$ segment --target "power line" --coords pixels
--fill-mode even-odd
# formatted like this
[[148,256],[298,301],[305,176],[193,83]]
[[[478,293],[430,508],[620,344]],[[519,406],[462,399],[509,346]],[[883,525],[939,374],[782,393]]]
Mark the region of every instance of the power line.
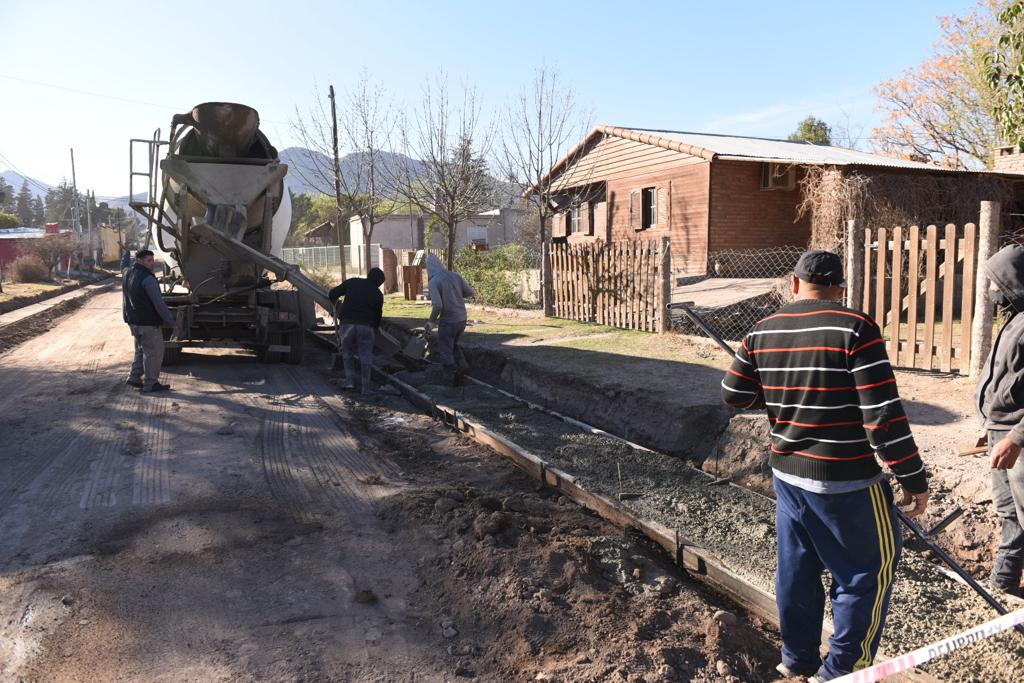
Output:
[[3,161],[9,168],[17,173],[26,181],[31,185],[34,186],[44,193],[48,192],[51,189],[40,182],[33,179],[28,176],[23,172],[7,157],[0,153],[0,161]]
[[29,84],[84,95],[129,103],[168,109],[176,111],[183,111],[183,108],[169,105],[149,102],[107,94],[67,87],[38,81],[0,74],[0,78]]
[[[0,79],[4,79],[88,96],[117,101],[172,110],[179,113],[190,111],[192,107],[181,107],[144,101],[91,91],[84,90],[48,83],[2,74],[0,74]],[[261,119],[261,123],[272,123],[291,124],[287,121]]]

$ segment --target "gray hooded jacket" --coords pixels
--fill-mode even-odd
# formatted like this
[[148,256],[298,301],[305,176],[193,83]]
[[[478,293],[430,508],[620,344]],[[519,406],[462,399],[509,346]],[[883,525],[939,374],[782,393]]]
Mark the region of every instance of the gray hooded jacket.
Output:
[[458,273],[447,270],[438,257],[433,254],[428,254],[426,261],[426,267],[428,274],[428,289],[432,307],[431,319],[443,323],[461,323],[466,322],[468,317],[464,301],[465,297],[475,297],[475,292]]
[[1003,293],[1011,305],[1012,315],[1000,331],[990,353],[976,391],[975,402],[984,427],[996,431],[1010,431],[1010,439],[1018,445],[1024,446],[1024,351],[1024,247],[1017,245],[1009,245],[1000,250],[983,264],[984,272]]

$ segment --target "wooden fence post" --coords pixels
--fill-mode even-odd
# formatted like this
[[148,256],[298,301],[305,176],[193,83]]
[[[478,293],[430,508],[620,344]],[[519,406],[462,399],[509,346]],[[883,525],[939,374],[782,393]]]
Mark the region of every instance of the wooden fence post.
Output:
[[998,248],[1000,228],[1000,202],[983,201],[980,208],[979,243],[976,269],[974,314],[970,354],[970,376],[973,380],[979,377],[992,345],[993,307],[988,298],[988,279],[985,275],[982,267]]
[[666,333],[670,331],[670,315],[667,307],[670,302],[671,292],[671,245],[669,237],[661,237],[659,246],[660,266],[660,289],[658,299],[659,306],[658,315],[658,333]]
[[847,283],[846,304],[849,308],[860,310],[863,303],[863,288],[865,275],[864,270],[864,249],[865,237],[856,219],[847,220],[846,258],[846,279]]
[[552,297],[552,290],[550,242],[546,241],[543,243],[541,269],[541,297],[543,309],[543,313],[545,317],[553,317],[554,311]]

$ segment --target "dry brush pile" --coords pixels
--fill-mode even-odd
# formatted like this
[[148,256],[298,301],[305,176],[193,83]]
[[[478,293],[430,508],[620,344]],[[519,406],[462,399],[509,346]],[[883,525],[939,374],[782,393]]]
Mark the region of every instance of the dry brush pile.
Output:
[[810,167],[801,183],[803,199],[798,208],[798,216],[809,216],[811,224],[810,247],[844,253],[847,220],[857,219],[861,227],[871,228],[935,224],[940,225],[951,223],[958,225],[978,221],[980,201],[1000,201],[1005,206],[1012,202],[1013,192],[1010,183],[1000,178],[949,173],[928,175],[894,173],[891,168],[880,174],[862,170],[849,171],[834,167]]

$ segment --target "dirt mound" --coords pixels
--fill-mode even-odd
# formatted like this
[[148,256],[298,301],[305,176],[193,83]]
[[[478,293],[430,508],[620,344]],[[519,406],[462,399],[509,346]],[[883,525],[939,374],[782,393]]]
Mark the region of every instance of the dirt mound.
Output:
[[624,539],[605,524],[548,491],[509,487],[507,479],[503,486],[490,489],[461,482],[453,486],[424,489],[396,500],[382,516],[400,527],[411,520],[433,526],[440,553],[420,566],[427,585],[415,595],[417,611],[441,616],[428,626],[433,636],[447,642],[446,652],[457,660],[456,673],[488,680],[631,681],[774,681],[771,669],[777,650],[760,629],[709,602],[704,592],[684,580],[639,541]]

